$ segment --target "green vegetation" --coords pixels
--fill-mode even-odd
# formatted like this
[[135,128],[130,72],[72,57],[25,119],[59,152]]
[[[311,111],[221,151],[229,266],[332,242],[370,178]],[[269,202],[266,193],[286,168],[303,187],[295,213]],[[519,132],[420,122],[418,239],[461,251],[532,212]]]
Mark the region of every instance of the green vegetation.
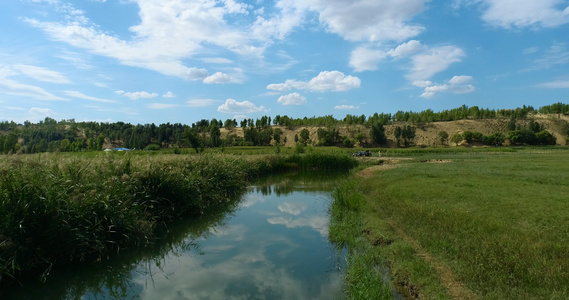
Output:
[[[310,126],[324,128],[328,132],[318,132],[318,137],[310,137],[307,131],[295,137],[295,141],[307,144],[310,139],[313,145],[331,146],[329,145],[352,147],[356,141],[363,145],[372,142],[376,146],[383,145],[387,142],[383,125],[402,123],[400,139],[404,143],[411,144],[414,136],[410,130],[415,130],[415,125],[423,129],[426,123],[470,119],[509,119],[508,131],[520,130],[516,126],[516,120],[525,120],[531,114],[540,113],[568,115],[567,104],[558,103],[536,109],[525,105],[521,108],[493,110],[480,108],[476,106],[468,107],[464,105],[458,108],[436,112],[429,109],[421,112],[399,111],[394,114],[378,113],[368,116],[347,115],[342,119],[336,119],[332,116],[295,118],[277,115],[274,119],[265,115],[259,119],[244,119],[239,123],[244,135],[239,137],[233,130],[237,127],[238,123],[235,119],[219,120],[214,119],[210,120],[203,119],[190,125],[177,123],[135,125],[123,122],[109,123],[87,122],[77,122],[73,119],[57,121],[48,117],[36,124],[27,121],[22,124],[5,121],[0,123],[0,153],[24,153],[102,151],[105,144],[134,149],[144,149],[150,145],[156,145],[162,148],[177,148],[193,147],[197,153],[207,148],[238,146],[266,146],[280,144],[287,141],[281,141],[282,129],[270,127],[273,125],[283,126],[288,129]],[[338,126],[349,127],[353,125],[362,125],[367,128],[366,132],[351,133],[347,136],[339,136]],[[229,132],[222,137],[221,128],[226,128]],[[542,139],[551,142],[549,136]],[[534,128],[530,128],[534,133],[538,133]],[[367,133],[371,139],[366,139]]]
[[[567,196],[569,192],[569,165],[562,163],[569,159],[569,152],[557,150],[516,149],[516,152],[425,154],[401,163],[397,168],[381,170],[367,178],[357,178],[336,192],[336,199],[332,209],[331,240],[349,248],[347,285],[350,298],[381,298],[370,291],[371,287],[357,285],[362,280],[375,287],[382,276],[381,269],[390,268],[390,279],[386,286],[394,285],[405,295],[430,299],[458,298],[503,299],[567,299],[569,295],[567,285],[569,281],[567,253],[569,218]],[[365,279],[371,274],[378,278]]]
[[0,216],[0,274],[5,280],[39,274],[47,275],[54,264],[100,260],[125,249],[152,243],[157,237],[155,233],[157,229],[186,218],[197,218],[209,211],[236,201],[238,196],[251,181],[265,175],[288,170],[324,171],[347,170],[357,163],[352,157],[341,153],[308,153],[304,155],[251,155],[245,156],[210,154],[198,155],[132,155],[128,153],[22,155],[0,156]]

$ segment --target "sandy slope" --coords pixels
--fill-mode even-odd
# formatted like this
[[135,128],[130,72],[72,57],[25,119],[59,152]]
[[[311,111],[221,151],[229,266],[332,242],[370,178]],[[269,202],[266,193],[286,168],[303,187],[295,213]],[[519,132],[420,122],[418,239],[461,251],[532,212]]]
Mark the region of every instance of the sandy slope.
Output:
[[[415,145],[420,146],[435,146],[441,144],[438,132],[445,131],[451,136],[456,133],[462,133],[465,131],[475,131],[480,132],[485,135],[489,135],[496,132],[507,133],[507,119],[491,119],[487,120],[463,120],[447,122],[436,122],[427,124],[416,129]],[[543,126],[557,138],[557,144],[565,144],[565,138],[560,132],[559,126],[554,119],[561,119],[569,122],[569,116],[557,115],[533,115],[532,118]],[[302,129],[307,128],[310,133],[310,139],[315,143],[317,140],[317,131],[319,127],[310,127],[300,126],[293,129],[288,129],[284,126],[273,126],[273,128],[281,128],[284,133],[281,138],[282,141],[286,140],[285,146],[295,146],[294,138]],[[341,136],[355,137],[358,132],[362,132],[370,141],[369,134],[370,129],[364,126],[358,125],[350,126],[338,126]],[[388,142],[388,146],[395,147],[395,139],[394,132],[397,125],[385,125]],[[242,137],[243,133],[242,128],[238,127],[228,131],[224,128],[221,129],[222,139],[228,134],[235,134]],[[525,126],[530,120],[518,121],[518,125]]]

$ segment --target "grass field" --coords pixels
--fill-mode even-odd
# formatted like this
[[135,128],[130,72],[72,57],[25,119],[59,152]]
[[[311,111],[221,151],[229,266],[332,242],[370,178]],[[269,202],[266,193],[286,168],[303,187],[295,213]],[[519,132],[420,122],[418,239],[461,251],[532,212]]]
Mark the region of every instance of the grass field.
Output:
[[[349,247],[347,281],[348,293],[353,299],[374,298],[392,298],[391,285],[407,296],[434,299],[448,298],[465,299],[569,299],[569,152],[552,149],[520,149],[511,153],[477,153],[427,154],[402,162],[395,168],[380,169],[370,177],[363,178],[358,176],[336,192],[336,199],[332,207],[331,240]],[[382,280],[385,268],[389,268],[390,280]]]

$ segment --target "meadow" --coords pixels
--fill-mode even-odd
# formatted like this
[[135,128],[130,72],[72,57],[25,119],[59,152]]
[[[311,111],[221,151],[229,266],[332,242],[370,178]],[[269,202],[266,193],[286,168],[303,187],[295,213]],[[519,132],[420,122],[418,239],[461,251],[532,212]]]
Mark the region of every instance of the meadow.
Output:
[[126,249],[145,246],[159,240],[158,232],[183,219],[199,218],[220,207],[231,205],[254,180],[268,175],[291,170],[302,171],[329,171],[348,170],[358,163],[350,156],[345,154],[325,153],[314,153],[286,155],[233,155],[209,153],[198,155],[181,155],[141,152],[64,153],[0,156],[0,267],[1,284],[38,277],[45,280],[54,266],[72,263],[104,260]]
[[367,177],[355,176],[343,186],[337,189],[331,211],[330,239],[340,247],[348,247],[347,291],[350,299],[391,299],[396,291],[408,297],[433,299],[569,299],[569,261],[566,257],[569,253],[569,153],[566,148],[519,148],[501,152],[443,152],[414,150],[408,153],[413,159],[401,161],[395,168],[384,168]]

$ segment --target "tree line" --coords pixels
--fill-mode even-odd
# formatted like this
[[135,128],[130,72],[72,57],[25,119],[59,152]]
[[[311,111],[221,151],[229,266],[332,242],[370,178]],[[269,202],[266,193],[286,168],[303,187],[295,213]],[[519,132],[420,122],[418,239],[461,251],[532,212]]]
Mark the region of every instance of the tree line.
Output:
[[[122,122],[107,123],[99,122],[77,122],[73,119],[57,121],[48,117],[35,124],[27,121],[22,124],[6,121],[0,122],[0,153],[31,153],[60,151],[64,152],[81,151],[102,151],[105,144],[119,145],[133,149],[158,149],[170,147],[192,147],[198,151],[211,147],[239,146],[262,146],[286,143],[282,136],[283,132],[281,128],[274,128],[272,124],[292,129],[302,126],[312,126],[323,127],[318,130],[313,145],[342,145],[350,147],[357,143],[381,145],[386,143],[384,124],[407,123],[396,132],[397,144],[409,145],[414,137],[414,125],[420,126],[424,123],[468,119],[483,119],[508,118],[512,120],[525,119],[530,114],[540,113],[549,114],[569,114],[569,105],[560,102],[537,109],[525,105],[519,108],[494,110],[464,105],[458,108],[436,112],[429,109],[420,112],[406,111],[399,111],[394,114],[384,113],[375,113],[369,116],[348,114],[343,119],[337,119],[330,115],[315,117],[293,118],[286,115],[264,116],[256,119],[248,118],[238,122],[234,119],[219,120],[215,119],[203,119],[189,125],[175,123],[134,125]],[[350,132],[350,136],[340,136],[335,126],[349,126],[362,125],[368,127],[370,132]],[[239,126],[243,128],[243,137],[230,133],[222,139],[220,129],[225,128],[231,130]],[[525,132],[518,132],[518,135],[512,135],[513,141],[534,140]],[[297,135],[295,142],[306,142],[309,138]]]

